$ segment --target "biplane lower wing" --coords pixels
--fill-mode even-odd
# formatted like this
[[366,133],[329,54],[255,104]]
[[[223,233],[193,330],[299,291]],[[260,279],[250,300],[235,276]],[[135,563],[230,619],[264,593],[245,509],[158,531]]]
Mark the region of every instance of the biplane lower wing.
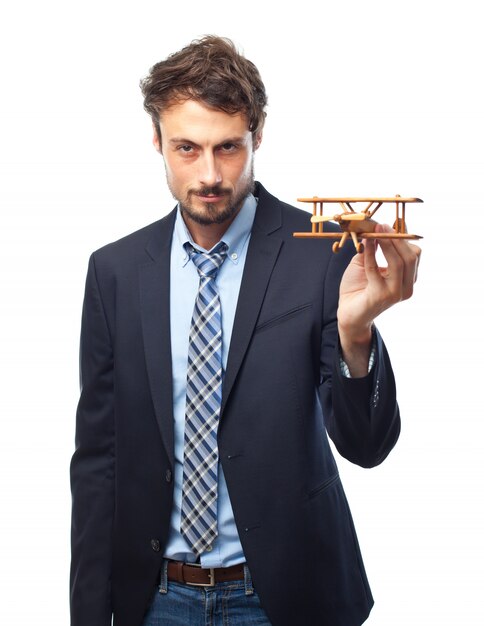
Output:
[[[371,232],[369,233],[358,233],[358,239],[395,239],[418,240],[423,238],[423,236],[405,233],[379,233]],[[319,233],[305,232],[294,232],[293,235],[296,238],[316,238],[337,239],[341,239],[343,234],[342,232],[323,232]]]

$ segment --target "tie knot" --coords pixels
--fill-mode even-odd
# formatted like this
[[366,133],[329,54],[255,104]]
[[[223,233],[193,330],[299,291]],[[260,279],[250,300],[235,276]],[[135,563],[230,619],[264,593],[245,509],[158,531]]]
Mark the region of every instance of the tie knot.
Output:
[[226,244],[221,241],[212,252],[203,252],[197,251],[194,247],[187,243],[187,250],[190,257],[197,269],[200,277],[215,278],[227,255],[228,248]]

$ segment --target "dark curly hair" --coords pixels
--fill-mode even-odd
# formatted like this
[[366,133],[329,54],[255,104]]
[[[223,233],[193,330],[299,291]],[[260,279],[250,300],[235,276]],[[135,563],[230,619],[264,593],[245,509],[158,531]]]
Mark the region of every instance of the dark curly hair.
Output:
[[175,103],[190,99],[200,101],[209,107],[229,113],[244,113],[247,117],[253,137],[262,130],[266,114],[267,98],[264,85],[256,66],[239,53],[230,39],[208,35],[192,43],[153,66],[147,77],[141,80],[140,85],[144,98],[144,108],[150,114],[161,145],[161,134],[159,120],[160,113]]

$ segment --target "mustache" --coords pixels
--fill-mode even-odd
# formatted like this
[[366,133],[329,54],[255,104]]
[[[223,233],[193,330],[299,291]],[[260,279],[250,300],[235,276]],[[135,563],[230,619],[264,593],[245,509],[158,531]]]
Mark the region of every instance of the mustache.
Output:
[[202,187],[198,189],[189,190],[188,195],[209,196],[213,195],[214,196],[230,195],[231,191],[217,186],[210,187]]

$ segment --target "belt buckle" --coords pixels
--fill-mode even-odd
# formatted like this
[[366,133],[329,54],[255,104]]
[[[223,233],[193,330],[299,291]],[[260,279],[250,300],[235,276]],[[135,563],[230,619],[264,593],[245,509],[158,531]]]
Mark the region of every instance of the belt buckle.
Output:
[[[204,583],[198,583],[186,581],[185,582],[187,585],[201,587],[215,587],[215,568],[205,568],[203,569],[208,570],[209,582],[208,584]],[[198,567],[202,569],[201,564],[195,563],[186,564],[190,567]]]

